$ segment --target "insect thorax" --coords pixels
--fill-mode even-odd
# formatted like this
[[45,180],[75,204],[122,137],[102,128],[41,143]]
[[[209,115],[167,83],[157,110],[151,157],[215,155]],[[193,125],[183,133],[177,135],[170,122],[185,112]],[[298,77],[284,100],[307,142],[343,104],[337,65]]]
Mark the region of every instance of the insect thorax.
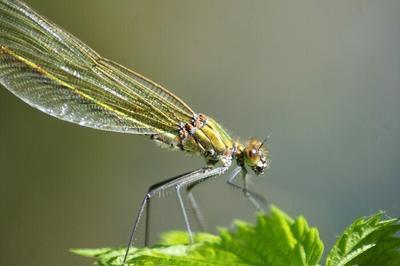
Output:
[[195,114],[190,122],[184,122],[180,123],[175,134],[169,133],[163,133],[151,135],[151,138],[162,144],[163,147],[175,149],[179,148],[181,150],[191,153],[199,154],[205,158],[208,164],[212,165],[217,163],[221,163],[226,166],[230,165],[236,153],[236,146],[229,135],[226,132],[215,120],[203,114]]

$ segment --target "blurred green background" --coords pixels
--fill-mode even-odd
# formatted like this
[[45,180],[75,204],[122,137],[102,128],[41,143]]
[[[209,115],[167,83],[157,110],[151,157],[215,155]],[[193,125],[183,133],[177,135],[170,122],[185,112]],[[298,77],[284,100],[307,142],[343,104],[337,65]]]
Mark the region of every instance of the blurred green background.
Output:
[[[78,37],[104,56],[123,64],[166,86],[199,112],[203,112],[217,119],[234,136],[243,139],[253,136],[263,138],[271,134],[272,169],[265,177],[254,178],[255,189],[292,216],[304,214],[312,225],[317,226],[325,243],[330,247],[338,234],[356,217],[384,210],[391,216],[400,216],[399,186],[400,160],[400,1],[355,0],[351,1],[183,1],[30,0],[29,5]],[[114,246],[126,244],[132,220],[148,187],[159,180],[203,166],[203,159],[161,149],[145,137],[97,131],[57,120],[29,107],[5,89],[0,87],[0,265],[88,265],[89,261],[68,253],[69,248]],[[226,186],[222,177],[200,187],[196,193],[212,231],[218,226],[229,226],[234,217],[254,221],[254,211],[241,195]],[[183,222],[173,192],[154,202],[152,243],[162,230],[183,229]]]

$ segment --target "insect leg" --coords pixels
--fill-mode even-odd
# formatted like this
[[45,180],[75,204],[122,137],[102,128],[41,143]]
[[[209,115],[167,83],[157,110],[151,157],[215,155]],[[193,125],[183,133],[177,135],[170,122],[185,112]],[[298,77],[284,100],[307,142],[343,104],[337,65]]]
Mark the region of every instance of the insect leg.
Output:
[[[266,205],[267,203],[266,199],[260,195],[247,189],[247,180],[246,183],[246,188],[241,186],[234,183],[234,181],[238,174],[242,171],[242,167],[237,167],[231,174],[227,181],[228,184],[237,190],[239,190],[244,193],[247,199],[259,210],[263,210],[262,205]],[[199,184],[204,182],[206,178],[200,181],[190,184],[186,189],[190,204],[200,228],[202,231],[207,228],[205,220],[203,215],[196,201],[192,191]]]
[[129,252],[129,250],[134,240],[135,234],[136,231],[141,217],[143,213],[143,211],[148,201],[151,197],[150,193],[147,193],[144,198],[141,204],[140,208],[133,225],[130,235],[128,244],[124,257],[123,261],[122,266],[125,265],[126,260]]
[[207,229],[207,225],[204,216],[201,211],[199,206],[193,194],[193,190],[198,184],[202,183],[208,179],[209,178],[215,176],[213,175],[212,175],[192,183],[186,187],[186,191],[191,207],[201,231],[203,231]]
[[178,199],[181,209],[186,227],[187,231],[189,235],[190,243],[192,243],[194,242],[193,238],[193,234],[191,230],[190,224],[186,210],[181,194],[181,190],[182,186],[181,185],[177,185],[176,187],[176,191]]
[[191,184],[186,186],[186,191],[185,191],[189,200],[190,205],[191,209],[192,210],[198,225],[200,229],[200,231],[204,231],[207,227],[206,222],[204,216],[201,211],[196,199],[195,198],[192,192],[192,189],[198,184],[203,182],[207,179],[214,176],[208,176],[203,179],[199,180],[196,182],[191,183]]
[[[148,192],[149,193],[157,194],[158,193],[162,191],[172,187],[175,186],[177,179],[182,180],[193,175],[209,169],[209,167],[202,167],[202,168],[189,172],[164,180],[149,187]],[[145,219],[146,224],[145,225],[145,246],[148,246],[149,236],[150,219],[151,215],[150,216],[151,202],[150,197],[147,202],[147,205]]]
[[[189,235],[190,242],[193,243],[193,236],[188,217],[186,210],[181,193],[181,188],[186,186],[186,191],[188,191],[196,185],[205,180],[212,177],[223,174],[229,167],[219,167],[217,168],[211,168],[205,169],[203,173],[196,173],[187,177],[186,179],[176,186],[177,197],[180,204],[182,213],[184,217],[185,224]],[[193,205],[193,201],[191,201],[192,206],[195,213],[197,217],[196,218],[199,222],[202,217],[197,215],[201,214],[197,206],[196,201],[194,201],[194,207]],[[191,199],[194,199],[193,194]]]
[[134,241],[136,232],[141,218],[143,214],[144,209],[149,202],[152,197],[158,193],[170,188],[175,188],[177,192],[178,198],[181,205],[181,209],[185,219],[185,223],[189,233],[191,236],[191,230],[189,225],[185,208],[183,204],[182,198],[179,190],[181,187],[190,186],[190,184],[198,182],[209,177],[223,174],[228,168],[226,167],[211,168],[209,167],[204,167],[197,170],[174,177],[161,182],[154,185],[150,187],[142,202],[137,216],[133,224],[126,252],[125,253],[123,261],[123,265],[124,265],[128,256],[130,247],[131,247]]
[[[244,195],[256,209],[262,212],[265,212],[265,208],[263,206],[267,205],[267,200],[262,196],[248,189],[247,171],[246,169],[241,167],[237,167],[231,174],[232,175],[228,178],[227,183],[228,184],[234,188],[242,191]],[[242,172],[243,184],[244,182],[243,186],[234,183],[234,181],[240,172]]]
[[198,205],[196,200],[193,194],[192,189],[199,183],[195,183],[189,186],[188,186],[186,190],[189,201],[193,212],[199,227],[201,231],[203,231],[207,229],[207,225],[203,214],[200,209],[199,205]]

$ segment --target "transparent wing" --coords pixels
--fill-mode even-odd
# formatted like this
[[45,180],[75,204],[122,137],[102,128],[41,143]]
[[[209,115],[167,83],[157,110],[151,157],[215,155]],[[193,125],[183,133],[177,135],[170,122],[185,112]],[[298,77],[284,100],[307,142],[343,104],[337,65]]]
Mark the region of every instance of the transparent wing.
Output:
[[175,132],[180,122],[189,121],[193,115],[193,111],[180,99],[159,85],[142,76],[100,56],[93,50],[73,36],[59,28],[36,13],[23,3],[13,0],[0,0],[0,83],[24,101],[46,113],[61,119],[92,128],[137,134],[151,134],[165,131]]

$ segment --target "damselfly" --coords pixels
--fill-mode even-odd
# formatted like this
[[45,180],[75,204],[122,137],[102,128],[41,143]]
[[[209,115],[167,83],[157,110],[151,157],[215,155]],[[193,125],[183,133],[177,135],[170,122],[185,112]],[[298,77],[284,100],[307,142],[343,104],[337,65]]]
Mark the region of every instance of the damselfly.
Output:
[[[133,225],[124,262],[135,237],[137,227],[147,205],[153,196],[167,189],[175,189],[188,233],[192,240],[192,231],[182,197],[187,195],[197,218],[201,221],[201,215],[191,191],[198,184],[202,181],[225,173],[234,161],[238,166],[229,176],[228,183],[242,190],[246,196],[257,208],[261,209],[261,197],[247,190],[248,168],[253,170],[256,175],[263,174],[270,164],[268,150],[259,139],[250,139],[245,145],[233,140],[223,128],[213,119],[204,114],[195,112],[179,98],[158,84],[114,62],[104,58],[73,36],[38,14],[22,2],[15,0],[0,0],[0,83],[18,97],[28,104],[48,114],[63,120],[92,128],[125,133],[145,135],[166,147],[200,155],[205,158],[206,166],[202,168],[167,180],[151,186],[144,198]],[[243,179],[243,185],[238,185],[233,182],[240,172]]]

